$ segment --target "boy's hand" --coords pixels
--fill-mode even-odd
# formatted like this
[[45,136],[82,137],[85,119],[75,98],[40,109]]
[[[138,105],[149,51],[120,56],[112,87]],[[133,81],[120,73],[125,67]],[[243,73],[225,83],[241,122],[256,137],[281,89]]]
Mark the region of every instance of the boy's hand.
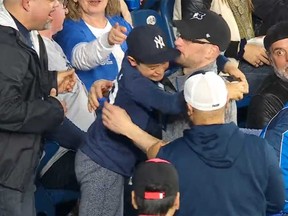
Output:
[[111,46],[116,44],[120,44],[124,42],[125,41],[127,37],[125,33],[127,32],[127,30],[124,26],[120,26],[119,23],[116,23],[110,31],[108,35],[108,42]]
[[95,111],[99,106],[100,105],[98,99],[104,98],[103,97],[103,95],[108,94],[113,85],[113,82],[108,80],[101,79],[94,82],[91,87],[88,96],[88,108],[89,112]]

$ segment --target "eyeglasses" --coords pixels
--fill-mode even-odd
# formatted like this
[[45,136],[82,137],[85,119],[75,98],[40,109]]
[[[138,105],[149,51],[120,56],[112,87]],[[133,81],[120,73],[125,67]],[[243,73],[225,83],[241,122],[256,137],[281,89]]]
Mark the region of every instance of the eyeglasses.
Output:
[[204,41],[202,41],[198,39],[187,39],[180,36],[182,35],[178,32],[176,32],[176,38],[180,38],[191,42],[193,43],[204,44],[211,44],[214,45],[210,42]]
[[195,39],[194,39],[189,40],[193,43],[204,44],[213,44],[210,42],[202,41]]

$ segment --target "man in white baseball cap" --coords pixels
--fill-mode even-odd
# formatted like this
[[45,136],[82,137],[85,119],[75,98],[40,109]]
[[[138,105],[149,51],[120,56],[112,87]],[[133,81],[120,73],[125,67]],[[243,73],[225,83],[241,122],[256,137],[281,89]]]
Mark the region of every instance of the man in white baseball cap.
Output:
[[213,71],[195,72],[184,84],[184,95],[187,105],[187,113],[193,126],[183,132],[183,136],[165,145],[164,141],[155,138],[143,131],[131,121],[124,110],[110,104],[105,104],[103,111],[103,122],[105,126],[117,133],[123,134],[129,138],[151,158],[155,157],[170,161],[175,167],[179,175],[180,193],[180,208],[176,215],[187,215],[191,216],[198,215],[265,215],[280,212],[284,203],[284,192],[283,181],[276,157],[276,153],[266,140],[253,135],[244,134],[234,123],[225,123],[224,119],[227,100],[227,90],[224,80]]

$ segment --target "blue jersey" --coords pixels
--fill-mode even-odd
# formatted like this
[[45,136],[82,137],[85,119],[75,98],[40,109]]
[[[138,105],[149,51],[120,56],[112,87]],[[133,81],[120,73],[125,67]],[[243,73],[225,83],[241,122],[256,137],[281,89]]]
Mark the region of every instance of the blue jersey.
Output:
[[[184,99],[183,92],[171,94],[164,91],[154,82],[140,74],[138,70],[131,66],[127,60],[123,60],[122,67],[112,90],[109,96],[109,102],[119,106],[126,110],[134,123],[144,130],[153,135],[161,138],[161,123],[159,120],[159,111],[166,114],[175,114],[183,112],[186,108]],[[92,124],[88,130],[88,135],[82,148],[82,151],[98,164],[108,169],[125,176],[131,176],[134,168],[137,162],[140,158],[144,159],[145,157],[144,153],[139,149],[127,138],[121,135],[112,132],[105,128],[103,124],[101,115],[98,115],[96,121]]]
[[[62,48],[66,55],[69,61],[71,62],[73,48],[78,44],[82,42],[90,42],[96,39],[95,35],[91,31],[82,19],[75,21],[70,19],[66,19],[63,25],[63,30],[56,35],[55,39]],[[81,80],[85,85],[88,90],[95,80],[104,79],[110,80],[114,80],[119,72],[116,60],[113,54],[111,53],[108,58],[107,63],[99,65],[96,67],[88,71],[76,70],[76,72]],[[132,29],[130,24],[125,21],[122,17],[118,16],[114,16],[112,17],[108,17],[108,20],[113,27],[117,22],[122,26],[126,27],[128,34]],[[125,41],[120,45],[124,53],[127,49],[127,45]]]
[[285,201],[284,212],[288,214],[288,104],[286,104],[286,106],[274,116],[262,132],[261,137],[265,138],[268,142],[276,151],[279,161],[279,165],[282,170],[283,176],[284,176],[285,192]]

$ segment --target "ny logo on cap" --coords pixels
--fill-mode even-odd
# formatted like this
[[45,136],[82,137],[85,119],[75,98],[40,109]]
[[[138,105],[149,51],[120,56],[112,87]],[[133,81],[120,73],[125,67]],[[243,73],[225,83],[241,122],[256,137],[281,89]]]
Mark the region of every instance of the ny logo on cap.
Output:
[[194,13],[193,17],[190,19],[195,19],[202,20],[206,14],[201,12],[198,12]]
[[157,36],[155,36],[154,41],[157,49],[161,48],[159,49],[161,49],[166,46],[165,45],[165,44],[162,37],[159,35]]

